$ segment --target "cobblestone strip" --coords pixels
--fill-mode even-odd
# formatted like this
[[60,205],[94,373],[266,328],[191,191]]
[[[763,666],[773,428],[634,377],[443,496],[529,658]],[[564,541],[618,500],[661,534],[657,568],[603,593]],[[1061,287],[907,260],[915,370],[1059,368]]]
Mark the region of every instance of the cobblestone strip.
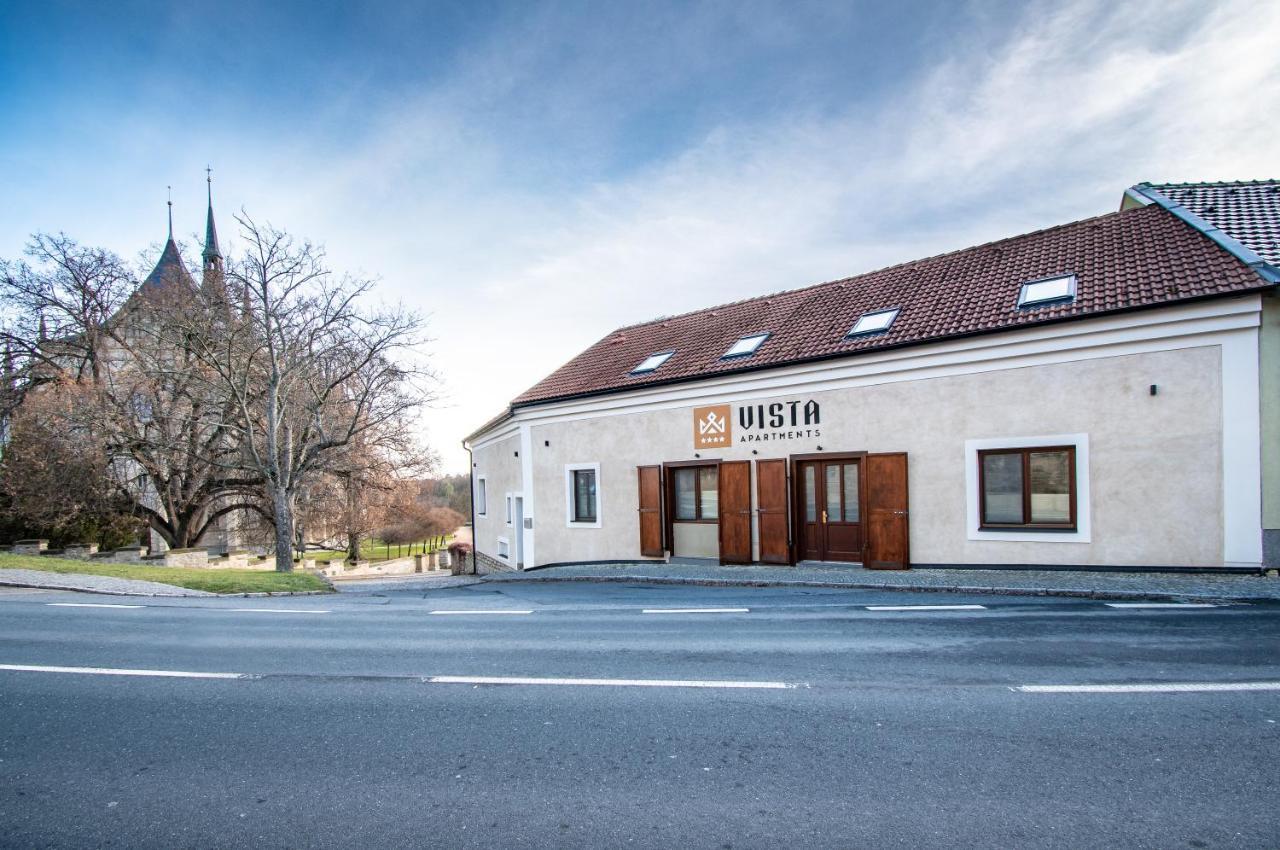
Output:
[[219,595],[206,591],[183,588],[156,582],[83,574],[70,574],[18,569],[0,569],[0,585],[57,590],[69,590],[111,595],[167,597],[206,597]]

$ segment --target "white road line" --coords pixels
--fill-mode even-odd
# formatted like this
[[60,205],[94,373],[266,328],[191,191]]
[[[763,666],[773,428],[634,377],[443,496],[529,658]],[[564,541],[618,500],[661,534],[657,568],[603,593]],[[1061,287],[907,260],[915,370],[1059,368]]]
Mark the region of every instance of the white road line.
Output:
[[766,681],[668,680],[648,679],[610,679],[498,677],[440,676],[423,678],[423,683],[438,684],[510,685],[590,686],[623,687],[746,689],[793,689],[806,686],[801,683]]
[[671,609],[642,609],[642,614],[693,614],[716,613],[749,613],[750,608],[673,608]]
[[234,608],[222,609],[227,611],[240,612],[273,613],[308,614],[328,614],[332,611],[324,609],[296,609],[274,608],[247,608]]
[[135,609],[147,607],[143,605],[118,604],[96,603],[46,603],[46,605],[53,607],[74,607],[97,608]]
[[913,605],[891,606],[865,606],[867,611],[944,611],[967,610],[986,610],[986,606],[974,604],[970,605],[962,604],[960,605]]
[[1158,683],[1112,684],[1044,685],[1027,685],[1017,686],[1014,690],[1027,693],[1184,693],[1207,692],[1260,691],[1280,691],[1280,682],[1223,682],[1221,683]]
[[1219,607],[1218,605],[1209,603],[1144,603],[1140,602],[1136,603],[1110,602],[1104,604],[1108,607],[1123,609],[1186,609],[1209,608]]
[[0,670],[27,672],[62,673],[117,676],[184,678],[209,679],[233,679],[252,678],[248,675],[239,673],[128,669],[112,668],[76,667],[0,664]]
[[435,610],[428,612],[432,615],[528,615],[534,612],[530,610],[493,609],[491,610]]

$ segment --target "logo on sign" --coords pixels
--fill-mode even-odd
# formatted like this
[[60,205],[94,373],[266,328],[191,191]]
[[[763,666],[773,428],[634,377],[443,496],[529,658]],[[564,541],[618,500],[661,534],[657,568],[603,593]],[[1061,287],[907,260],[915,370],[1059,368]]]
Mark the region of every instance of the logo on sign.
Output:
[[694,423],[694,448],[726,448],[732,443],[731,408],[728,404],[697,408],[693,410]]

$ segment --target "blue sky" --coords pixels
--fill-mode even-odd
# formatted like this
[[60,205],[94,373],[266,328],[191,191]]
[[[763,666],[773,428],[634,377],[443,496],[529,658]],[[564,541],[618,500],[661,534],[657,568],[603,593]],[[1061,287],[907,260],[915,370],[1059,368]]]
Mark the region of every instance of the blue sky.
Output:
[[841,3],[113,3],[19,2],[0,8],[0,186],[0,257],[16,257],[31,231],[59,230],[147,265],[164,235],[165,186],[173,185],[176,230],[191,238],[203,225],[204,166],[211,163],[223,244],[234,252],[237,209],[325,244],[333,267],[379,277],[382,296],[430,314],[432,343],[424,350],[442,376],[443,403],[424,417],[424,431],[451,472],[466,469],[459,439],[527,386],[617,325],[832,278],[1116,209],[1124,187],[1142,180],[1242,179],[1280,176],[1274,119],[1280,104],[1280,5],[1265,2]]

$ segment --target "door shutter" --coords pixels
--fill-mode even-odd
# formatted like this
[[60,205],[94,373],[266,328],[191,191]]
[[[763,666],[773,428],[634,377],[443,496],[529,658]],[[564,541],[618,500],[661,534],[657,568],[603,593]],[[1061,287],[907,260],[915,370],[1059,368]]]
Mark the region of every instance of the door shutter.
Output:
[[788,530],[787,463],[783,458],[756,461],[756,476],[758,529],[761,563],[791,564]]
[[637,468],[639,487],[639,521],[640,555],[648,557],[664,557],[661,491],[661,466],[641,466]]
[[905,569],[909,568],[908,481],[907,455],[903,453],[867,454],[865,471],[867,540],[864,566],[871,569]]
[[720,563],[725,564],[747,564],[751,562],[751,516],[750,461],[722,461],[719,465],[719,529]]

